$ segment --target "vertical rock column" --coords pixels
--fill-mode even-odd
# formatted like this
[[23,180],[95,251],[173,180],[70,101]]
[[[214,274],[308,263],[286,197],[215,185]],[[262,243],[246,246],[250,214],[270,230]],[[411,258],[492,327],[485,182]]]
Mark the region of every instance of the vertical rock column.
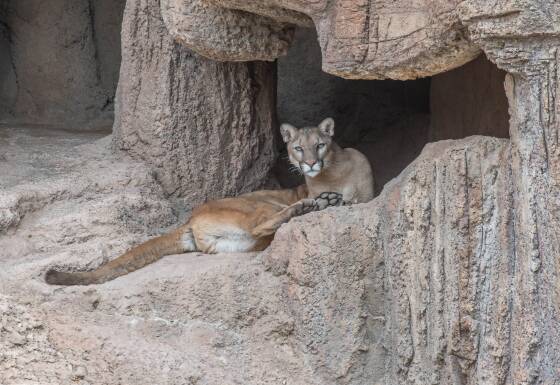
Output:
[[492,43],[488,48],[496,62],[511,73],[506,79],[506,89],[510,105],[511,120],[510,125],[513,161],[513,177],[516,200],[515,238],[516,277],[512,317],[512,327],[521,332],[516,333],[512,343],[511,373],[514,383],[553,383],[560,378],[560,311],[558,304],[560,289],[560,145],[559,137],[560,105],[558,69],[560,65],[558,54],[559,41],[535,41],[531,43],[500,42],[497,50]]
[[484,50],[489,59],[508,72],[505,84],[509,102],[512,163],[512,183],[514,195],[514,257],[512,291],[512,302],[510,308],[512,337],[508,348],[511,359],[508,382],[521,384],[556,383],[560,377],[560,279],[560,95],[560,80],[558,76],[560,36],[557,28],[560,10],[554,2],[504,1],[498,5],[479,0],[469,0],[461,4],[459,11],[472,39]]
[[275,157],[273,127],[275,108],[274,64],[263,62],[233,63],[212,61],[199,56],[175,41],[163,24],[159,0],[128,0],[125,11],[122,33],[122,62],[116,102],[116,115],[114,127],[114,147],[144,161],[154,168],[157,178],[169,195],[189,198],[190,204],[195,205],[209,198],[217,198],[259,188],[264,183]]

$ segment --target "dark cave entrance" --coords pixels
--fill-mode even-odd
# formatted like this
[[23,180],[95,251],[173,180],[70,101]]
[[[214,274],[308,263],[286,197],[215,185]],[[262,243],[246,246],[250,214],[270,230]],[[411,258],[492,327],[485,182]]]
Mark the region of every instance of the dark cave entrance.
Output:
[[[336,121],[335,140],[344,147],[353,147],[367,155],[373,165],[378,193],[384,184],[396,176],[419,155],[424,146],[430,142],[448,139],[458,139],[473,135],[484,135],[505,138],[509,137],[509,124],[508,103],[503,86],[506,72],[500,70],[483,55],[459,68],[430,78],[407,81],[381,80],[347,80],[321,72],[321,54],[314,29],[299,29],[296,33],[296,39],[288,55],[278,60],[277,114],[279,122],[289,122],[297,126],[315,125],[329,115]],[[279,140],[280,158],[273,172],[282,186],[289,187],[301,183],[304,179],[289,172],[283,143]]]
[[54,0],[46,2],[37,0],[22,1],[16,0],[0,0],[0,124],[11,126],[37,125],[47,127],[77,130],[111,130],[114,117],[114,98],[118,80],[121,56],[120,33],[125,0]]

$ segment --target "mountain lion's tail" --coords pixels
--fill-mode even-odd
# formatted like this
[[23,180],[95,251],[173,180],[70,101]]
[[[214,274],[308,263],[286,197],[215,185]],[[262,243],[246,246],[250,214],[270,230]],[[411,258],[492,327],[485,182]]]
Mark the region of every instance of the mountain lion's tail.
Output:
[[167,255],[176,254],[195,250],[188,249],[189,243],[193,249],[194,242],[186,242],[190,233],[192,239],[192,233],[190,229],[181,228],[173,232],[150,240],[134,248],[117,258],[101,266],[94,270],[85,272],[62,272],[51,269],[45,274],[45,279],[48,284],[55,285],[82,285],[99,284],[116,278],[139,269],[158,260]]

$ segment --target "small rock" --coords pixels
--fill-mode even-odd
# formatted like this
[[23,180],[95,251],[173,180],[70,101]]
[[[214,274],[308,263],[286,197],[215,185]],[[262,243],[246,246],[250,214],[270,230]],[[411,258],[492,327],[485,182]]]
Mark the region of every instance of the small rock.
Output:
[[71,379],[74,381],[76,381],[84,379],[87,374],[87,368],[81,365],[77,365],[72,367],[72,374]]
[[25,344],[26,342],[26,337],[18,333],[14,333],[16,332],[13,333],[12,332],[8,338],[8,339],[11,344],[15,346],[20,346]]

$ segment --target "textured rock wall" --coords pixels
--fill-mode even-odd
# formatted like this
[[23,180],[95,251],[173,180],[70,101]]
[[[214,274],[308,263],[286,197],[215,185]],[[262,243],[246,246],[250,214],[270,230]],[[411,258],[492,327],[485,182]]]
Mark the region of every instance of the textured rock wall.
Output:
[[187,206],[191,207],[206,200],[258,189],[265,182],[275,157],[274,124],[275,111],[274,68],[272,63],[259,62],[239,63],[219,63],[200,57],[174,40],[163,23],[160,1],[154,0],[128,1],[124,17],[122,35],[122,63],[117,94],[117,111],[114,129],[114,146],[143,161],[155,170],[157,178],[169,195],[187,197]]
[[93,1],[83,0],[77,1],[57,0],[46,2],[34,0],[3,1],[0,20],[4,30],[4,39],[0,38],[1,59],[0,86],[0,118],[2,122],[51,125],[77,129],[111,127],[113,115],[113,101],[120,58],[120,23],[125,0],[111,1]]
[[537,5],[526,1],[517,3],[505,1],[493,7],[482,1],[467,1],[461,10],[472,37],[484,50],[489,58],[510,74],[505,81],[512,119],[510,123],[515,203],[515,246],[516,260],[515,271],[519,272],[512,284],[516,289],[510,313],[513,318],[514,342],[512,348],[511,377],[515,383],[532,382],[553,383],[559,379],[560,353],[558,347],[560,318],[558,301],[560,289],[558,256],[560,252],[560,166],[559,117],[560,113],[558,67],[560,63],[558,57],[560,10],[555,2],[542,2]]
[[97,63],[96,69],[101,88],[108,92],[107,101],[110,105],[104,108],[114,109],[114,95],[118,84],[121,56],[121,26],[126,0],[90,0],[90,16],[93,20],[93,42],[95,46],[95,52]]
[[[316,374],[326,383],[349,384],[379,383],[396,384],[458,384],[521,383],[510,368],[518,356],[517,338],[524,332],[517,328],[527,317],[509,311],[515,304],[518,294],[515,282],[525,277],[525,272],[518,269],[519,259],[515,237],[519,235],[514,223],[515,203],[515,178],[512,172],[512,153],[508,140],[479,137],[464,140],[440,142],[428,145],[419,158],[385,188],[379,197],[370,203],[349,208],[335,209],[299,218],[281,229],[271,247],[265,253],[265,259],[272,272],[289,277],[285,289],[289,296],[294,326],[294,337],[300,349],[305,352]],[[549,382],[555,377],[551,373],[542,373]]]

